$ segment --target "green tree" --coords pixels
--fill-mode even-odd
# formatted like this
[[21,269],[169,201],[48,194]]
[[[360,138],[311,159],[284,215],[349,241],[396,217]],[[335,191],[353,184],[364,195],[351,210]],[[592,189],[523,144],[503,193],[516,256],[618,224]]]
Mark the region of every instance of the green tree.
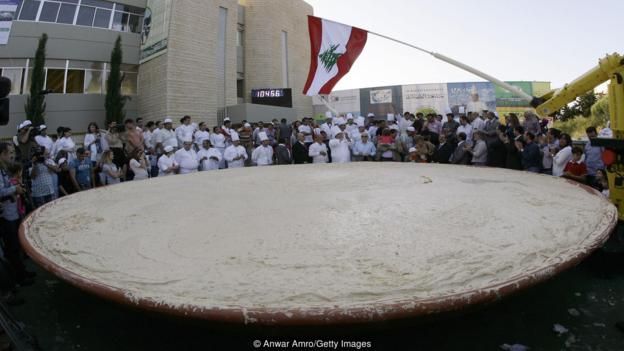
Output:
[[[609,109],[609,105],[608,96],[604,96],[591,107],[591,115],[586,118],[571,118],[567,120],[559,120],[554,122],[554,127],[562,131],[563,132],[571,135],[573,139],[580,139],[586,136],[585,129],[591,126],[601,129],[607,126],[607,122],[610,120]],[[580,112],[578,115],[582,115]]]
[[29,95],[27,98],[25,106],[25,111],[27,118],[31,120],[34,125],[38,125],[45,124],[45,108],[46,110],[45,95],[42,94],[45,78],[45,71],[44,71],[46,55],[46,46],[48,38],[47,34],[43,33],[39,41],[38,47],[35,56],[33,69],[31,75],[31,82]]
[[128,97],[122,95],[121,91],[121,87],[124,77],[121,73],[122,52],[121,45],[121,38],[119,35],[111,54],[110,67],[110,71],[107,80],[107,90],[105,102],[106,118],[107,124],[114,121],[118,123],[122,123],[125,117],[125,113],[124,109],[125,103]]
[[560,111],[559,115],[558,120],[565,121],[578,117],[578,116],[589,117],[592,115],[592,106],[596,103],[597,99],[595,92],[591,91],[587,93],[580,96],[572,103],[568,105],[563,107]]

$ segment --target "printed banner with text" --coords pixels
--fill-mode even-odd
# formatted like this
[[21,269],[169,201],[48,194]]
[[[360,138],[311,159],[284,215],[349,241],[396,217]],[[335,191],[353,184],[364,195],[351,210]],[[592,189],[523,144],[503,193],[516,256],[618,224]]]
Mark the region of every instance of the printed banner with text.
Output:
[[13,21],[17,15],[16,11],[20,0],[0,0],[0,45],[6,45],[8,42],[12,26]]
[[145,12],[143,27],[141,35],[141,51],[140,62],[141,64],[165,53],[167,49],[168,45],[169,24],[170,20],[172,0],[148,0]]

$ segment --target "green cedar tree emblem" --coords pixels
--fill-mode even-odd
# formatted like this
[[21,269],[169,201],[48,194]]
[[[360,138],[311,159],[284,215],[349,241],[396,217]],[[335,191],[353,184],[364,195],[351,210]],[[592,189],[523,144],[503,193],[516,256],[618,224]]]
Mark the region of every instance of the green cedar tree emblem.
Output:
[[335,53],[336,49],[341,45],[339,44],[334,44],[336,45],[331,45],[329,48],[319,55],[319,57],[323,65],[327,72],[330,72],[332,68],[336,65],[338,58],[344,54],[340,53]]

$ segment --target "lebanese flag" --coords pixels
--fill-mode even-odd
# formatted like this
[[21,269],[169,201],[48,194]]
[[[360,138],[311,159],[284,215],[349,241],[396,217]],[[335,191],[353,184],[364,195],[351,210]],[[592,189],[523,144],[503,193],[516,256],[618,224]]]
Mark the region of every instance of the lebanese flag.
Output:
[[363,50],[367,40],[367,31],[358,28],[345,25],[312,16],[308,16],[308,21],[311,46],[311,63],[308,78],[303,93],[309,96],[329,94],[340,79],[349,72],[353,64]]

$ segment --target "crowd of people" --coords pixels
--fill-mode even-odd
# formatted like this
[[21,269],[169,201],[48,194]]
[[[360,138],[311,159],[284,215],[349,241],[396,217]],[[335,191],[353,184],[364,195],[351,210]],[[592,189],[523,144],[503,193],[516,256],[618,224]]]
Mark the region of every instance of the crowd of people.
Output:
[[[222,125],[211,127],[203,122],[195,124],[190,116],[184,116],[175,129],[172,118],[144,123],[142,119],[127,119],[122,126],[114,122],[102,129],[95,123],[89,124],[82,144],[74,142],[71,128],[59,127],[51,137],[45,125],[35,126],[28,120],[21,123],[12,142],[0,143],[0,169],[2,176],[0,191],[3,224],[2,247],[6,271],[10,272],[12,283],[0,284],[6,301],[20,303],[14,293],[17,286],[31,284],[34,273],[26,270],[18,237],[19,223],[28,212],[57,198],[96,187],[151,178],[230,168],[311,163],[392,162],[434,163],[506,168],[569,178],[593,186],[608,197],[608,183],[601,156],[603,149],[588,142],[583,148],[574,146],[570,136],[548,126],[530,111],[525,113],[523,122],[513,113],[506,116],[505,123],[501,123],[496,112],[482,111],[459,115],[412,114],[377,116],[370,114],[366,117],[349,114],[335,116],[328,112],[324,121],[305,118],[290,123],[285,119],[266,122],[233,124],[229,118],[225,118]],[[596,127],[587,128],[587,135],[590,139],[597,136]]]

